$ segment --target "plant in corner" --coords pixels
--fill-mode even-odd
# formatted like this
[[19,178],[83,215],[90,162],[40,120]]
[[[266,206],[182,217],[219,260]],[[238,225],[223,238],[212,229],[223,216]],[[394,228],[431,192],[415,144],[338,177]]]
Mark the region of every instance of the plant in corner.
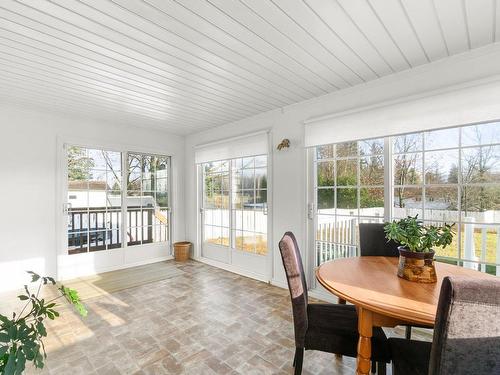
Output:
[[451,244],[454,235],[453,228],[454,224],[448,224],[446,223],[442,226],[427,225],[426,227],[420,219],[418,221],[418,215],[414,217],[409,217],[394,221],[386,224],[384,228],[387,240],[392,240],[400,244],[399,250],[400,256],[398,270],[398,276],[411,281],[426,283],[431,283],[437,281],[436,273],[434,263],[434,257],[435,253],[433,248],[438,247],[444,248]]
[[44,361],[47,357],[43,341],[47,334],[44,322],[46,318],[53,320],[61,315],[55,310],[58,306],[55,301],[64,297],[83,318],[87,315],[87,310],[81,302],[76,290],[68,288],[63,285],[57,286],[57,296],[47,301],[39,296],[43,286],[56,286],[55,280],[50,277],[43,277],[31,271],[27,271],[31,276],[31,282],[36,284],[36,294],[31,292],[28,285],[24,285],[24,294],[19,295],[18,300],[26,302],[19,314],[13,313],[11,318],[0,314],[0,374],[7,375],[15,375],[20,374],[24,371],[27,361],[31,361],[36,368],[43,368]]

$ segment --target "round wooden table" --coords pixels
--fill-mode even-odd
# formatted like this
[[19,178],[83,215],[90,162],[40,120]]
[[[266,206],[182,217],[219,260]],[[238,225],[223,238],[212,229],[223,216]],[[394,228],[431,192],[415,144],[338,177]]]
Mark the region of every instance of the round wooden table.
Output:
[[370,368],[371,346],[371,339],[373,327],[393,327],[403,324],[414,324],[425,325],[432,328],[434,324],[441,285],[443,278],[447,276],[462,276],[478,278],[494,277],[474,270],[436,262],[437,283],[427,284],[412,282],[397,277],[398,257],[384,257],[368,256],[334,260],[323,264],[316,270],[316,277],[320,284],[333,294],[355,305],[358,312],[358,325],[359,337],[357,363],[357,374],[369,374]]

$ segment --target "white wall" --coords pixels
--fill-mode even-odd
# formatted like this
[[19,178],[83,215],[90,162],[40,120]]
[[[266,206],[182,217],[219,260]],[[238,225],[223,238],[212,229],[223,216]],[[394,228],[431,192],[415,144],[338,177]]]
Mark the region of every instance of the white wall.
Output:
[[[497,81],[500,74],[500,44],[493,45],[380,79],[361,85],[283,108],[186,137],[186,234],[188,240],[195,242],[195,254],[199,255],[200,248],[197,236],[196,177],[194,158],[194,146],[212,141],[265,129],[271,129],[271,136],[274,147],[272,158],[273,204],[273,230],[271,234],[273,245],[273,282],[279,285],[286,285],[277,243],[285,231],[290,230],[296,234],[300,246],[303,252],[306,247],[307,222],[306,218],[307,196],[306,170],[307,166],[307,153],[304,147],[304,128],[303,121],[316,117],[348,111],[367,106],[376,105],[414,95],[425,97],[427,92],[469,85],[475,80]],[[278,152],[275,147],[284,137],[292,141],[290,149]],[[371,125],[367,123],[356,130],[362,135]]]
[[132,151],[150,151],[161,152],[172,156],[173,174],[173,241],[184,239],[185,232],[184,203],[184,137],[172,135],[162,131],[80,119],[17,107],[1,105],[0,110],[0,254],[0,291],[20,287],[26,282],[25,270],[33,270],[46,275],[56,275],[57,240],[56,233],[56,216],[63,207],[56,207],[57,197],[57,148],[58,138],[80,139],[84,142],[94,140],[107,144],[130,145]]

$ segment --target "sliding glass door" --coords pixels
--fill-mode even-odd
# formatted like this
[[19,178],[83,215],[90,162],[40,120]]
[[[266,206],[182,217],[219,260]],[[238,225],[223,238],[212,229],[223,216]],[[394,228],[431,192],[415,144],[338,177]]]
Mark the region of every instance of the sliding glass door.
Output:
[[267,177],[268,171],[266,154],[248,157],[238,158],[219,161],[202,163],[200,167],[201,171],[201,179],[200,183],[202,195],[201,219],[202,241],[202,256],[209,259],[219,261],[236,267],[244,271],[261,275],[265,275],[267,271],[268,253],[268,212],[267,189]]
[[62,171],[63,208],[62,223],[65,239],[58,260],[58,271],[63,279],[101,272],[130,265],[165,259],[171,255],[170,242],[170,181],[169,170],[170,160],[167,156],[64,144],[64,167]]

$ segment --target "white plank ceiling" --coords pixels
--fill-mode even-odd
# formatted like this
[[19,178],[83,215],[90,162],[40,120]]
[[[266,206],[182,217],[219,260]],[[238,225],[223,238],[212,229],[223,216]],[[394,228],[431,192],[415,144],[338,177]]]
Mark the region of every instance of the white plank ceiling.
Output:
[[107,120],[161,128],[179,134],[188,134],[368,81],[488,44],[500,41],[500,0],[51,0],[1,0],[0,8],[0,101],[11,101]]

